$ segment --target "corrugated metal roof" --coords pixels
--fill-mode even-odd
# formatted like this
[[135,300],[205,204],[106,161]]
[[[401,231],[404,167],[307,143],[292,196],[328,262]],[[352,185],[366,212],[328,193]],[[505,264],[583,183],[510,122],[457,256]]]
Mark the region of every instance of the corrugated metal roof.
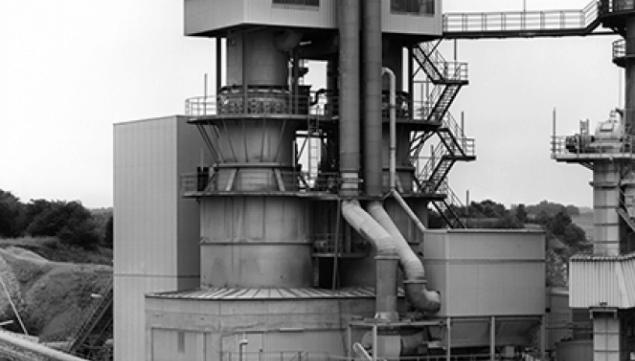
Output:
[[611,257],[591,255],[577,256],[571,259],[570,266],[570,306],[574,308],[604,307],[625,308],[635,308],[635,254],[628,255]]
[[[375,288],[367,287],[355,287],[335,290],[312,288],[210,288],[176,292],[154,293],[148,294],[147,297],[154,298],[177,299],[206,300],[276,300],[299,299],[339,299],[362,298],[375,298]],[[403,291],[400,289],[398,294],[403,295]]]

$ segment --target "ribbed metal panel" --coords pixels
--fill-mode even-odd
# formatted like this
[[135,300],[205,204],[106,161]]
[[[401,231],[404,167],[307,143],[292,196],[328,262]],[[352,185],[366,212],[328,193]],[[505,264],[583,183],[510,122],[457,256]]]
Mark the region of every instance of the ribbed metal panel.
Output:
[[525,230],[504,231],[490,230],[475,230],[426,231],[421,251],[423,251],[429,288],[441,291],[442,307],[439,316],[460,317],[486,317],[492,315],[543,315],[545,307],[545,274],[544,233]]
[[115,361],[145,360],[145,317],[143,296],[147,292],[175,290],[198,286],[199,278],[199,228],[198,208],[195,201],[181,198],[178,181],[180,173],[186,168],[192,169],[199,162],[202,145],[195,127],[187,125],[184,118],[169,117],[117,124],[114,128],[114,295],[114,315]]
[[604,307],[627,308],[635,307],[635,286],[632,281],[635,277],[635,255],[630,255],[619,257],[593,256],[576,257],[570,261],[570,307],[575,308]]
[[[178,292],[156,293],[147,295],[148,298],[181,299],[206,300],[277,300],[300,299],[326,299],[367,298],[371,298],[375,297],[375,292],[373,288],[365,287],[357,287],[335,290],[311,288],[220,288],[200,289],[188,291]],[[404,292],[398,292],[402,295]]]

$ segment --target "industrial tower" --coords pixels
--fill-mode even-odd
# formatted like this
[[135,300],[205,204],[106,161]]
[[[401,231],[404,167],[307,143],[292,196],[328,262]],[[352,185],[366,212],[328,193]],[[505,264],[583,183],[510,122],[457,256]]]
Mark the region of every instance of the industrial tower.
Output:
[[[115,126],[115,359],[120,360],[274,360],[288,361],[350,359],[356,356],[391,360],[407,357],[442,359],[517,359],[529,355],[546,358],[545,255],[544,234],[532,231],[467,230],[454,212],[457,200],[445,180],[455,162],[475,160],[474,144],[448,110],[462,87],[469,84],[466,63],[446,60],[437,49],[442,38],[583,35],[592,33],[599,24],[597,3],[583,10],[508,14],[442,14],[441,0],[185,0],[185,35],[216,39],[216,91],[186,100],[185,116],[122,123]],[[312,62],[325,63],[325,85],[317,89],[306,81]],[[429,231],[426,227],[430,208],[446,219],[447,229]]]
[[590,131],[588,121],[581,123],[580,133],[567,137],[555,136],[555,116],[552,149],[553,158],[560,162],[579,163],[593,171],[594,229],[592,254],[572,258],[570,265],[570,307],[577,309],[587,309],[593,322],[593,360],[635,360],[635,337],[633,331],[635,327],[635,294],[634,290],[635,274],[633,252],[635,248],[635,183],[633,143],[635,112],[635,3],[631,1],[614,1],[600,1],[598,22],[624,38],[613,42],[613,62],[626,70],[625,108],[612,111],[608,120],[598,123],[595,132]]

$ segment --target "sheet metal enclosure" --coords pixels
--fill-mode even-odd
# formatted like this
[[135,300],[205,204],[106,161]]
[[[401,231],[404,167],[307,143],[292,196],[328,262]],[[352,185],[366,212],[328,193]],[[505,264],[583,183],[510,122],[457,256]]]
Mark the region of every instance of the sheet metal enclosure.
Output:
[[[320,0],[320,7],[277,4],[272,4],[272,0],[185,0],[185,34],[192,36],[207,36],[217,31],[243,25],[253,25],[276,26],[288,28],[328,29],[337,30],[336,5],[336,0]],[[397,33],[416,36],[434,36],[438,37],[442,35],[442,0],[435,0],[435,15],[416,15],[396,13],[391,12],[389,1],[382,1],[382,32],[387,33]]]
[[448,319],[450,336],[443,330],[436,330],[443,343],[452,347],[476,347],[492,343],[496,346],[517,345],[530,345],[534,334],[540,326],[545,310],[545,237],[543,232],[524,230],[430,230],[424,234],[424,241],[420,247],[424,257],[429,289],[441,291],[442,307],[437,316]]
[[199,261],[199,221],[197,204],[180,196],[179,175],[195,168],[200,158],[200,151],[204,147],[196,129],[187,124],[185,117],[167,117],[118,124],[114,126],[114,323],[115,360],[145,360],[144,295],[148,292],[189,289],[198,286],[200,270]]
[[[218,291],[149,295],[146,300],[146,310],[148,341],[148,359],[156,361],[193,360],[219,360],[228,361],[239,360],[239,339],[247,340],[244,356],[246,360],[276,361],[286,361],[294,359],[329,360],[329,354],[345,355],[347,347],[345,324],[355,315],[372,318],[374,311],[374,291],[362,289],[336,292],[298,289],[287,292],[281,288],[278,293],[275,288],[266,290],[248,289],[234,289],[233,295],[221,296],[232,292]],[[179,337],[185,339],[184,352],[178,352]],[[359,340],[362,336],[360,332],[353,337]]]
[[509,231],[487,230],[432,230],[425,233],[421,250],[424,256],[424,262],[428,275],[429,288],[440,290],[442,297],[442,308],[437,316],[444,317],[532,316],[544,315],[545,305],[545,238],[542,232],[525,230]]

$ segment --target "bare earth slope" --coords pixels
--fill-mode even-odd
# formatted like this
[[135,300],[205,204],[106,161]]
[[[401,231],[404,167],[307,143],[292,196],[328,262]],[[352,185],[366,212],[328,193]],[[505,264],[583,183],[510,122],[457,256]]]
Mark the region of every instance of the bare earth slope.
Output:
[[[0,320],[16,319],[5,294],[9,293],[26,325],[29,334],[39,336],[41,341],[63,341],[72,336],[84,320],[84,316],[99,302],[99,294],[107,288],[112,279],[112,267],[106,265],[50,261],[35,252],[11,245],[0,243],[0,313]],[[6,293],[2,284],[6,285]]]

